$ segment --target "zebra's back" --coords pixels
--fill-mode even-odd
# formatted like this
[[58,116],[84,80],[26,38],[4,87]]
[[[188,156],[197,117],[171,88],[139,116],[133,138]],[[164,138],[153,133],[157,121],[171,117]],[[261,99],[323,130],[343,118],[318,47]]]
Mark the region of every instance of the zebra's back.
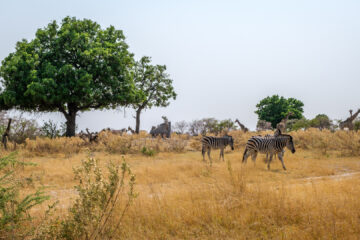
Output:
[[276,153],[281,152],[284,148],[286,144],[281,138],[271,136],[261,137],[256,136],[249,139],[246,146],[247,149],[262,153]]
[[204,136],[201,141],[204,148],[205,147],[211,148],[215,149],[222,148],[228,145],[228,138],[224,137],[218,137],[208,136]]

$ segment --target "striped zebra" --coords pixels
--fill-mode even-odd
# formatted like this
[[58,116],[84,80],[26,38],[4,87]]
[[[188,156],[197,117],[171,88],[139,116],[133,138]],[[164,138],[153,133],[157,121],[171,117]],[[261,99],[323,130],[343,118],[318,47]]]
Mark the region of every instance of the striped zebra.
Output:
[[203,161],[205,161],[205,152],[209,153],[208,154],[208,157],[210,161],[210,164],[212,164],[212,160],[210,156],[211,149],[220,149],[220,157],[219,159],[223,158],[223,162],[224,160],[224,150],[227,145],[230,145],[231,149],[234,150],[234,145],[233,147],[234,142],[232,136],[225,135],[224,137],[218,137],[208,136],[204,136],[201,141],[202,143],[202,149]]
[[[270,138],[275,136],[280,133],[277,132],[279,131],[275,131],[275,134],[273,135],[267,134],[263,137],[267,138]],[[273,155],[268,153],[266,153],[266,156],[265,163],[268,163],[269,159],[269,154],[271,158]],[[283,156],[284,156],[285,150],[283,149],[281,153],[282,155]],[[276,157],[278,155],[275,155],[275,159]]]
[[283,159],[283,151],[286,146],[293,153],[295,153],[295,149],[293,141],[292,136],[285,134],[281,134],[281,130],[277,130],[277,133],[273,136],[263,137],[255,136],[250,138],[247,143],[244,153],[242,163],[246,163],[247,159],[251,154],[253,162],[255,162],[258,153],[270,154],[270,158],[268,162],[268,169],[270,169],[270,164],[272,160],[273,155],[277,154],[278,157],[282,164],[284,170],[286,170]]

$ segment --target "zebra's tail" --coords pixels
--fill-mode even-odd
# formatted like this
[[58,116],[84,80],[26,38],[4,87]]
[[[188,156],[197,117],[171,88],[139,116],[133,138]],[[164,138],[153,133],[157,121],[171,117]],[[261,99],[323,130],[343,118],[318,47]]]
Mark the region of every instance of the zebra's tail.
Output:
[[246,147],[244,152],[242,161],[244,164],[246,154],[247,154],[248,149],[246,148],[248,147]]

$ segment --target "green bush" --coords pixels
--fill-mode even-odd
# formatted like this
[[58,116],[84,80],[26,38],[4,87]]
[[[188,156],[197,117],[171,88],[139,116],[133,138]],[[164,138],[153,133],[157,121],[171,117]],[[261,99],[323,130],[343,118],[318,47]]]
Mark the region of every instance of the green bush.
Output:
[[147,156],[154,156],[156,155],[156,151],[154,149],[148,148],[145,146],[141,149],[141,153]]

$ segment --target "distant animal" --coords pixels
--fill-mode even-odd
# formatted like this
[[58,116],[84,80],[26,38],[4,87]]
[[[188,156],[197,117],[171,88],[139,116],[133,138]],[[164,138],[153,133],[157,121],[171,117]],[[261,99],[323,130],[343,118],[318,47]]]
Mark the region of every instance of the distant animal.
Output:
[[354,125],[353,123],[356,118],[360,113],[360,109],[358,109],[358,111],[353,114],[352,115],[353,111],[349,109],[350,115],[351,116],[344,121],[340,122],[339,126],[341,130],[343,130],[347,128],[349,130],[354,130]]
[[249,131],[248,127],[247,129],[243,124],[242,125],[238,119],[236,119],[235,122],[238,123],[238,124],[243,132],[245,132],[245,133]]
[[159,136],[159,134],[162,138],[167,137],[165,138],[170,138],[171,136],[171,122],[166,122],[156,126],[158,127],[153,126],[150,131],[151,136],[154,137]]
[[296,151],[294,145],[292,136],[286,134],[282,134],[278,128],[276,135],[271,137],[262,137],[254,136],[249,139],[246,146],[243,156],[242,162],[246,164],[248,156],[251,156],[253,161],[255,162],[258,153],[269,154],[270,156],[267,167],[270,169],[270,164],[272,160],[273,155],[277,154],[278,157],[282,164],[284,171],[286,168],[283,159],[283,151],[286,146],[293,154]]
[[202,145],[202,153],[204,163],[205,161],[205,152],[207,152],[209,160],[210,160],[210,164],[212,164],[212,160],[210,155],[211,149],[220,149],[220,156],[219,160],[220,160],[222,156],[224,162],[224,150],[228,144],[230,146],[233,151],[234,149],[234,142],[232,136],[226,135],[222,137],[205,136],[201,139]]
[[282,132],[286,132],[287,128],[287,123],[289,119],[289,117],[295,115],[291,112],[288,112],[284,118],[277,124],[276,128],[282,131]]

